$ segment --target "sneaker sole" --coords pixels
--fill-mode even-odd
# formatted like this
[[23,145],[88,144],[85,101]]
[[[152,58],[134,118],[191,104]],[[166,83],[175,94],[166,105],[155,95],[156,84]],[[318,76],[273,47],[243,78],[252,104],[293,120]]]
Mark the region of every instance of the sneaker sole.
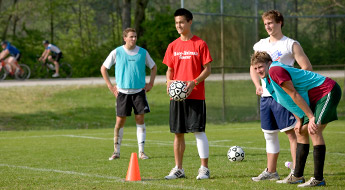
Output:
[[203,178],[199,177],[200,178],[196,177],[197,180],[210,179],[210,177]]
[[322,186],[326,186],[326,183],[324,182],[322,182],[316,185],[310,186],[312,185],[302,186],[296,186],[299,187],[315,187]]
[[[276,181],[280,179],[274,179],[276,178],[272,179],[266,179],[260,180],[256,180],[252,178],[252,181],[258,182],[261,181],[267,181],[265,180],[270,181]],[[277,183],[279,183],[278,181]]]
[[111,158],[111,157],[107,160],[111,161],[112,160],[120,159],[120,157],[115,158]]
[[182,178],[186,178],[184,174],[183,176],[182,176],[175,178],[169,178],[165,177],[166,180],[170,180]]
[[318,186],[326,186],[326,183],[324,182],[319,183],[321,184],[315,185]]
[[301,180],[300,180],[293,182],[289,182],[289,184],[294,184],[305,183],[305,181]]

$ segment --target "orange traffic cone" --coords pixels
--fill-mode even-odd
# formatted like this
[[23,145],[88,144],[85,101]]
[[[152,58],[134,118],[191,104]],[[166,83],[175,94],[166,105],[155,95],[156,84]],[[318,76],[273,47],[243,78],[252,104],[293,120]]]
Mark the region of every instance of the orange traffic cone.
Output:
[[130,160],[128,169],[126,179],[126,181],[141,181],[140,173],[139,168],[138,162],[137,153],[133,153],[131,154],[131,158]]

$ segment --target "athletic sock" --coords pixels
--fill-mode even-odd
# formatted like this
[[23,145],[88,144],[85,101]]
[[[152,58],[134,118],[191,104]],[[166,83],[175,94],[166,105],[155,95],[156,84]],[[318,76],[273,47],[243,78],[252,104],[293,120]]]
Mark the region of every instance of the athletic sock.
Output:
[[120,153],[121,143],[122,141],[124,128],[123,127],[119,129],[115,128],[114,133],[114,152],[116,153]]
[[137,138],[139,150],[139,152],[144,152],[144,148],[146,136],[146,128],[145,123],[140,125],[138,124],[136,124],[137,128]]
[[313,154],[314,160],[314,176],[316,180],[322,181],[323,179],[324,161],[325,161],[326,147],[325,145],[318,145],[314,146]]
[[296,164],[294,174],[297,177],[302,177],[304,173],[304,170],[306,162],[309,152],[309,144],[305,144],[297,143],[296,160]]
[[205,159],[203,158],[208,158],[209,156],[209,146],[207,137],[205,133],[203,132],[195,132],[194,134],[196,138],[198,151],[200,158]]

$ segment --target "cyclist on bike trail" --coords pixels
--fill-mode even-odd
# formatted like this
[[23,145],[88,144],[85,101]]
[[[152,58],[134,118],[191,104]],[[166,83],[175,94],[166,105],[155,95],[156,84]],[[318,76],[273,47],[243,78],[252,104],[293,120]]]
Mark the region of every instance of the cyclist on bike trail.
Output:
[[[62,51],[56,46],[48,42],[50,41],[44,39],[43,44],[45,48],[45,49],[40,58],[39,57],[39,61],[41,61],[45,62],[48,57],[48,61],[54,63],[55,67],[55,73],[51,76],[54,77],[59,77],[59,60],[61,59],[62,55]],[[52,55],[49,55],[51,51]]]
[[4,58],[6,69],[11,73],[9,74],[14,75],[15,73],[20,71],[20,69],[18,65],[18,61],[20,60],[21,55],[19,50],[14,46],[9,43],[11,42],[6,41],[2,41],[1,44],[3,51],[1,51],[0,56],[0,60],[3,60]]

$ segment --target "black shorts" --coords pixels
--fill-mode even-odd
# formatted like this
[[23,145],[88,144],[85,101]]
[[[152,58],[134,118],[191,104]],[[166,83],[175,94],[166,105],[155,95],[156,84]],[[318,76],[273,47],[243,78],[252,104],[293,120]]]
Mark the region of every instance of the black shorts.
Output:
[[59,54],[54,53],[53,52],[52,57],[55,61],[59,62],[62,57],[63,53],[62,55],[62,52],[58,53]]
[[122,117],[131,116],[132,108],[133,108],[135,116],[136,115],[143,114],[151,112],[146,98],[145,89],[140,92],[135,94],[126,94],[119,92],[116,102],[116,115]]
[[21,55],[20,53],[17,54],[12,56],[14,57],[15,57],[15,58],[17,62],[20,61]]
[[201,132],[205,132],[206,120],[206,107],[205,100],[185,99],[187,100],[181,101],[177,101],[171,100],[170,103],[170,119],[169,117],[170,131],[172,133],[178,133]]

